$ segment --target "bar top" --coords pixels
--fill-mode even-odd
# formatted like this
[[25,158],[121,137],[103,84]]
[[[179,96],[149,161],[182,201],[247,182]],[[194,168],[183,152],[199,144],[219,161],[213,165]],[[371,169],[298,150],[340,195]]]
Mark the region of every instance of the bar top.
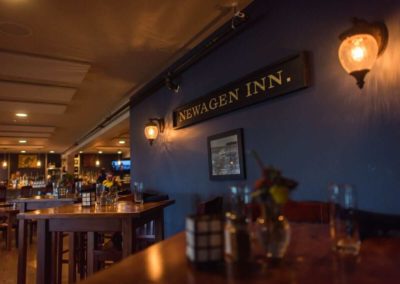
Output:
[[76,218],[99,217],[119,217],[137,215],[138,217],[145,213],[172,205],[176,201],[172,200],[164,200],[166,201],[153,202],[138,204],[128,201],[118,201],[115,205],[101,206],[84,207],[80,204],[67,205],[63,206],[38,210],[18,214],[18,219],[41,219],[64,218]]
[[205,283],[209,284],[222,283],[346,283],[397,283],[400,276],[398,265],[400,261],[400,240],[395,238],[378,238],[366,240],[362,244],[360,255],[356,258],[342,258],[334,254],[330,248],[330,240],[327,225],[311,224],[292,224],[292,239],[286,256],[281,262],[273,265],[266,264],[236,265],[223,265],[212,270],[196,269],[187,261],[185,254],[185,234],[181,233],[167,240],[154,245],[143,251],[129,257],[107,269],[96,274],[84,281],[85,284],[118,283],[166,283],[170,284],[181,283]]

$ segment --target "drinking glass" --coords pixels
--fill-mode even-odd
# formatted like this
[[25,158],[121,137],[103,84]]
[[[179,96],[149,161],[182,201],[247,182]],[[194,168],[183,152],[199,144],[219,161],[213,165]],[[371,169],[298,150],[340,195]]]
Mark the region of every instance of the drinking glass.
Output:
[[133,188],[134,194],[134,202],[142,204],[143,202],[143,183],[141,182],[134,182]]
[[333,249],[341,254],[352,255],[357,255],[360,248],[360,243],[358,226],[356,218],[357,200],[357,196],[355,188],[352,186],[347,184],[341,185],[334,184],[329,187],[330,219],[330,233],[333,243]]
[[99,204],[100,204],[102,194],[104,190],[104,186],[101,183],[97,183],[96,186],[96,203]]

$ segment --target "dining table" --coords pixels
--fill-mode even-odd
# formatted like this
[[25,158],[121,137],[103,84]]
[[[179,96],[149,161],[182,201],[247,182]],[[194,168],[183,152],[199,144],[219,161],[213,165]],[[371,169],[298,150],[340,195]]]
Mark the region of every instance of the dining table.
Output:
[[0,207],[0,217],[4,217],[6,218],[6,222],[5,223],[7,226],[7,235],[6,246],[6,250],[10,250],[11,249],[12,237],[12,231],[14,224],[16,221],[16,217],[20,210],[13,208],[13,206],[2,206],[4,207]]
[[[133,253],[135,249],[136,239],[136,229],[151,221],[154,221],[155,233],[156,242],[164,239],[164,208],[173,204],[175,200],[163,200],[165,201],[151,202],[141,204],[128,201],[120,201],[113,204],[104,206],[97,204],[93,206],[86,207],[81,204],[75,204],[52,208],[37,210],[18,214],[18,218],[21,222],[25,220],[37,220],[38,225],[37,236],[37,264],[36,283],[54,283],[55,257],[52,251],[53,234],[66,232],[70,234],[79,233],[87,233],[87,275],[92,275],[94,271],[94,261],[95,233],[101,233],[120,232],[122,237],[122,259]],[[18,272],[17,283],[25,283],[26,265],[26,246],[19,246]],[[74,249],[69,249],[70,252],[69,259],[73,260]],[[70,262],[69,279],[72,277],[71,272],[71,264]],[[23,228],[20,226],[22,230],[21,234],[26,238]]]
[[[37,196],[26,197],[22,197],[11,200],[7,203],[15,204],[15,208],[19,210],[19,213],[23,213],[40,209],[51,208],[57,207],[65,205],[74,204],[80,200],[74,195],[63,198],[57,198],[51,195],[35,195]],[[28,234],[27,229],[27,223],[32,221],[28,219],[19,219],[18,224],[18,229],[19,233],[18,238],[18,246],[19,250],[18,263],[18,277],[22,279],[25,284],[26,272],[26,262],[27,238]],[[30,232],[29,234],[31,243],[33,233],[30,225]]]
[[293,223],[291,227],[291,241],[285,256],[281,259],[254,258],[250,261],[237,263],[223,262],[207,266],[200,266],[190,263],[186,257],[186,250],[185,233],[182,232],[129,257],[107,269],[99,272],[88,278],[82,283],[86,284],[119,283],[158,283],[179,284],[183,283],[198,284],[205,283],[209,284],[224,283],[234,284],[277,283],[326,283],[330,284],[361,283],[399,283],[400,273],[398,266],[400,262],[400,238],[383,238],[383,237],[367,239],[362,241],[360,253],[356,256],[346,256],[338,254],[332,250],[331,240],[329,236],[329,226],[325,224]]
[[18,209],[22,212],[46,208],[56,207],[69,204],[72,204],[78,201],[78,198],[72,195],[65,198],[57,198],[51,195],[36,195],[36,196],[20,198],[14,199],[9,201],[9,203],[14,203]]

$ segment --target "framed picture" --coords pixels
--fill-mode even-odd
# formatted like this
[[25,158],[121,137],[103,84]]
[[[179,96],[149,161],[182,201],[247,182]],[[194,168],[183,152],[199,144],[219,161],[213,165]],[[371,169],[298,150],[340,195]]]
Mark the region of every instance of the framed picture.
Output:
[[243,179],[246,177],[245,173],[243,148],[243,129],[237,129],[211,136],[207,138],[209,166],[209,175],[211,180],[220,180]]
[[37,168],[37,162],[38,160],[37,155],[18,155],[18,168]]

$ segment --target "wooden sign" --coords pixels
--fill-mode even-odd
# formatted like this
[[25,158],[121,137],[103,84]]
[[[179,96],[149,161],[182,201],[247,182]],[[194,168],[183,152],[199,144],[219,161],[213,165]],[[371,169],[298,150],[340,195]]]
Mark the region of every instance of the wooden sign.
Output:
[[174,129],[182,128],[217,116],[238,109],[260,102],[276,97],[278,97],[309,86],[308,75],[308,61],[305,53],[301,53],[258,70],[211,93],[179,107],[173,111],[173,125]]

